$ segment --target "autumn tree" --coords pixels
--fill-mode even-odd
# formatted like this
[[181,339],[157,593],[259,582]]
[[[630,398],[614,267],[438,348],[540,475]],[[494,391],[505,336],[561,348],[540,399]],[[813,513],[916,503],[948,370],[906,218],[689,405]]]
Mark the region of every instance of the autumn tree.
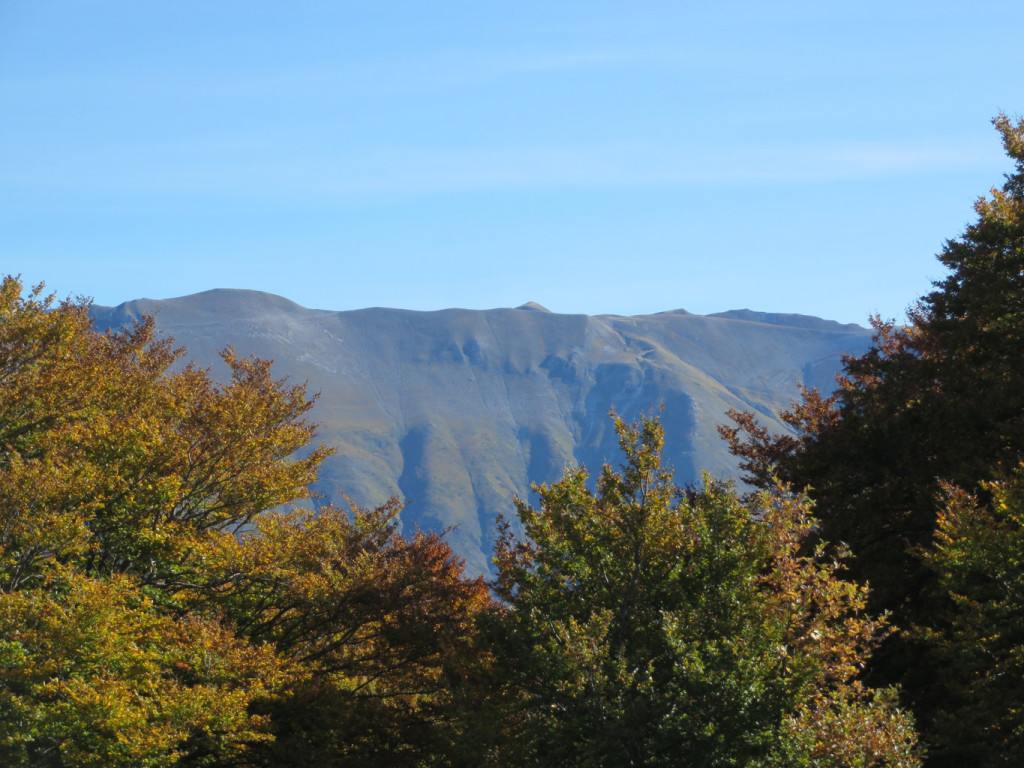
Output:
[[274,691],[282,681],[284,666],[269,647],[248,644],[217,619],[196,614],[175,617],[160,610],[132,578],[120,575],[102,581],[55,568],[40,587],[0,594],[0,763],[9,766],[92,766],[96,768],[182,765],[201,766],[233,764],[254,744],[268,739],[269,717],[252,712],[251,707]]
[[[270,363],[223,352],[231,379],[220,385],[204,369],[182,363],[183,352],[158,336],[151,318],[123,331],[94,332],[86,300],[55,301],[36,288],[24,296],[19,280],[7,277],[0,286],[0,758],[5,765],[71,767],[435,764],[471,764],[471,748],[458,739],[484,694],[470,684],[487,662],[474,643],[475,616],[491,606],[484,583],[463,577],[462,564],[439,535],[399,536],[394,501],[374,510],[281,511],[283,505],[305,498],[327,449],[308,447],[316,428],[306,419],[314,400],[303,387],[273,378]],[[428,759],[436,747],[447,760]]]
[[933,764],[942,765],[943,726],[930,713],[948,695],[935,646],[912,631],[952,609],[922,555],[931,549],[945,484],[956,485],[986,504],[990,481],[1017,463],[1024,448],[1024,219],[1024,124],[1001,116],[994,121],[1015,168],[1003,185],[975,204],[977,219],[959,238],[948,241],[938,258],[950,273],[911,309],[906,327],[874,318],[875,344],[864,356],[846,358],[837,393],[829,397],[805,390],[803,400],[783,416],[795,433],[776,437],[757,424],[752,414],[733,413],[733,425],[722,430],[754,484],[767,488],[778,477],[808,491],[815,502],[824,537],[847,542],[852,549],[851,574],[872,584],[874,608],[886,608],[904,631],[886,647],[873,669],[877,679],[900,680],[917,709],[926,740],[932,743]]
[[497,549],[497,593],[506,604],[497,647],[515,700],[508,717],[514,732],[509,763],[575,765],[916,766],[912,724],[894,705],[892,691],[872,692],[856,681],[857,673],[885,626],[863,612],[866,590],[837,576],[838,565],[821,546],[808,553],[803,550],[814,525],[806,499],[779,487],[743,505],[731,488],[707,479],[703,491],[679,491],[661,460],[663,433],[657,419],[644,418],[634,425],[615,420],[626,462],[619,472],[605,465],[594,492],[588,490],[586,469],[569,470],[560,482],[539,487],[540,508],[518,501],[516,511],[525,536],[520,539],[505,522]]
[[267,509],[303,495],[324,452],[321,448],[298,460],[286,458],[309,441],[314,429],[302,419],[311,404],[302,387],[288,387],[270,378],[266,363],[225,355],[233,381],[221,388],[194,366],[169,371],[183,353],[157,338],[151,319],[121,332],[95,333],[84,301],[56,302],[36,288],[23,298],[20,281],[7,277],[0,286],[0,638],[5,662],[0,680],[0,724],[6,765],[168,765],[180,759],[204,766],[236,754],[266,728],[267,718],[253,717],[249,707],[272,688],[279,660],[240,639],[211,612],[182,612],[171,609],[161,588],[201,568],[203,548],[211,534],[243,525]]
[[197,542],[208,530],[239,529],[264,510],[304,497],[327,450],[319,447],[300,459],[287,458],[310,441],[315,427],[303,419],[313,403],[303,388],[272,379],[268,362],[223,353],[232,378],[224,387],[213,382],[206,371],[190,365],[172,373],[168,370],[184,352],[157,338],[151,318],[127,330],[101,334],[93,331],[86,301],[56,303],[36,290],[23,300],[19,281],[7,277],[0,288],[0,588],[12,590],[38,579],[49,563],[74,563],[91,575],[130,573],[151,584],[175,580],[192,568]]
[[[261,517],[252,531],[240,537],[223,534],[208,552],[207,582],[182,591],[181,599],[215,604],[234,628],[256,645],[270,644],[294,671],[276,700],[268,704],[276,740],[259,747],[253,760],[272,766],[480,765],[472,745],[464,743],[462,731],[487,693],[472,682],[487,672],[489,662],[476,641],[475,617],[491,607],[491,597],[482,577],[466,579],[460,562],[438,533],[418,533],[407,539],[396,532],[396,516],[402,507],[393,500],[375,510],[325,508]],[[459,763],[456,753],[467,750]]]

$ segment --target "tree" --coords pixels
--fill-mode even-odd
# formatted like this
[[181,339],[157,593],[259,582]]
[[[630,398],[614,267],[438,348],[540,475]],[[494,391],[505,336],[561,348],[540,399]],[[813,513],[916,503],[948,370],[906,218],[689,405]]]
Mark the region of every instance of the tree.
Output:
[[606,765],[916,766],[911,722],[894,707],[892,691],[872,693],[854,679],[884,627],[863,613],[865,589],[837,577],[838,564],[826,556],[824,547],[802,552],[814,525],[805,499],[781,488],[742,504],[730,488],[707,479],[704,490],[680,492],[661,463],[663,432],[656,419],[645,418],[633,426],[615,420],[626,462],[619,473],[605,465],[593,493],[587,487],[585,469],[569,470],[559,483],[539,487],[540,509],[518,500],[517,515],[527,538],[519,539],[505,521],[497,547],[497,593],[506,604],[498,645],[509,688],[517,695],[510,720],[517,726],[513,764]]
[[[255,645],[270,644],[293,670],[277,698],[269,704],[276,740],[258,746],[253,760],[271,766],[479,765],[479,755],[463,739],[464,718],[470,720],[486,694],[472,682],[487,674],[488,660],[477,642],[476,618],[493,605],[484,579],[464,576],[461,562],[437,533],[403,537],[394,530],[401,506],[394,500],[374,510],[326,508],[260,517],[252,531],[240,537],[223,533],[207,553],[206,582],[182,591],[180,599],[203,606],[214,604],[239,633]],[[460,750],[469,750],[464,762],[448,762]]]
[[287,387],[269,377],[269,364],[224,353],[233,381],[222,388],[194,365],[170,371],[183,352],[156,338],[152,319],[120,332],[95,333],[84,301],[56,302],[36,288],[23,298],[21,282],[8,276],[0,286],[0,643],[6,660],[0,678],[0,724],[6,765],[210,765],[233,757],[266,734],[268,719],[251,715],[250,705],[273,691],[280,662],[274,654],[235,635],[212,610],[184,611],[173,605],[166,588],[202,569],[202,549],[221,532],[247,524],[260,512],[304,495],[325,452],[318,448],[304,458],[289,458],[314,432],[302,418],[312,404],[301,387]]
[[1024,748],[1024,571],[1024,465],[1019,465],[1009,477],[984,485],[988,502],[957,488],[947,488],[946,506],[939,513],[935,547],[925,555],[926,564],[934,571],[956,609],[933,618],[924,634],[939,658],[945,681],[945,695],[936,708],[934,741],[945,765],[969,764],[985,768],[1016,765]]
[[782,415],[796,435],[772,436],[750,414],[732,413],[734,425],[722,430],[755,485],[767,488],[778,476],[814,498],[823,536],[848,543],[854,553],[849,572],[873,586],[872,608],[891,610],[894,622],[904,630],[879,653],[872,668],[874,680],[901,681],[916,710],[935,765],[944,765],[942,725],[932,719],[932,709],[947,696],[933,645],[908,630],[935,622],[939,614],[952,609],[921,554],[930,550],[943,501],[942,484],[953,484],[987,502],[990,492],[987,482],[1015,465],[1024,451],[1024,250],[1024,124],[999,115],[994,122],[1016,167],[1002,187],[976,203],[977,220],[959,238],[947,242],[938,259],[950,272],[909,311],[910,324],[902,328],[874,317],[875,344],[864,356],[846,359],[837,392],[830,397],[806,390],[801,403]]
[[36,288],[23,297],[21,282],[8,276],[0,286],[0,757],[6,766],[71,766],[450,765],[475,765],[473,746],[462,738],[485,698],[486,657],[475,643],[475,617],[492,606],[483,581],[464,577],[460,562],[439,535],[399,536],[394,527],[400,507],[394,500],[375,510],[282,510],[283,505],[306,498],[326,448],[308,448],[316,429],[306,418],[314,400],[303,387],[272,378],[270,362],[222,353],[232,377],[221,386],[204,370],[180,363],[184,353],[158,337],[152,318],[119,332],[96,333],[85,300],[56,302]]
[[229,764],[240,758],[252,744],[269,738],[267,717],[252,712],[251,707],[279,686],[285,669],[270,647],[247,644],[219,620],[194,614],[174,618],[159,609],[132,578],[120,575],[102,581],[60,569],[51,572],[42,587],[0,594],[0,762],[7,766],[125,768],[177,765],[202,766]]
[[169,369],[184,353],[157,339],[151,318],[123,332],[94,333],[86,301],[55,303],[37,288],[22,300],[20,281],[7,277],[0,291],[0,589],[15,589],[39,579],[49,563],[75,563],[88,574],[132,573],[149,585],[175,581],[191,569],[197,542],[208,531],[245,527],[259,512],[309,495],[308,486],[328,450],[318,447],[302,459],[291,456],[310,441],[316,429],[302,418],[314,404],[303,388],[272,379],[269,362],[237,357],[230,349],[223,356],[231,371],[231,382],[223,388],[211,381],[207,372],[190,365],[172,373]]

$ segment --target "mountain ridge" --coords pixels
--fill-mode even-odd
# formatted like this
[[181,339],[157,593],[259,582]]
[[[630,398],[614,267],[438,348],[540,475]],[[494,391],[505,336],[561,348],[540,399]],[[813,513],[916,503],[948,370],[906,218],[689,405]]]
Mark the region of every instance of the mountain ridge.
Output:
[[730,407],[757,411],[771,429],[785,429],[775,415],[797,395],[797,382],[830,390],[842,353],[859,353],[870,344],[870,330],[811,317],[737,310],[705,316],[677,310],[638,316],[558,314],[532,304],[487,310],[453,308],[431,311],[372,308],[336,311],[306,308],[273,294],[235,289],[217,289],[174,299],[129,301],[114,307],[93,307],[97,328],[119,327],[153,313],[158,327],[188,349],[188,357],[220,377],[226,374],[217,352],[230,344],[239,354],[275,359],[274,372],[322,393],[310,418],[321,424],[319,437],[338,451],[324,465],[317,491],[338,502],[343,491],[360,505],[376,505],[396,494],[409,502],[402,523],[434,530],[452,528],[449,538],[472,570],[487,571],[496,515],[509,510],[513,496],[528,497],[530,483],[556,480],[566,466],[584,465],[595,472],[605,460],[618,461],[616,439],[607,414],[612,407],[626,420],[661,406],[667,434],[666,453],[682,482],[695,482],[704,468],[719,476],[735,474],[735,463],[715,431]]
[[129,307],[144,306],[158,307],[167,303],[179,303],[228,297],[247,298],[249,307],[258,301],[308,312],[340,313],[379,310],[430,314],[431,313],[455,311],[470,312],[488,312],[514,309],[569,316],[620,318],[638,318],[674,315],[736,319],[773,325],[783,325],[795,327],[833,327],[847,329],[852,332],[869,331],[867,327],[854,323],[845,323],[812,315],[761,311],[747,308],[732,309],[699,316],[683,308],[678,308],[634,315],[623,315],[615,313],[599,313],[591,315],[583,313],[557,313],[534,301],[528,301],[514,307],[496,307],[485,309],[473,309],[462,307],[446,307],[430,310],[419,310],[380,306],[370,306],[339,310],[335,309],[307,307],[280,295],[265,291],[222,287],[181,296],[158,299],[143,297],[126,301],[112,307],[96,305],[96,309],[104,314]]

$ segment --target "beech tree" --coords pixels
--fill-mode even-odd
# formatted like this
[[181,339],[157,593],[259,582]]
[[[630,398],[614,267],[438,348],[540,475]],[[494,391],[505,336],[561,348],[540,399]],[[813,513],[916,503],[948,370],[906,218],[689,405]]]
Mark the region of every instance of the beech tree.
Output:
[[191,365],[173,373],[168,369],[184,354],[167,340],[157,340],[151,318],[125,331],[102,334],[93,331],[86,301],[56,303],[36,289],[23,299],[20,281],[7,277],[0,290],[0,588],[15,589],[38,579],[50,563],[74,563],[93,576],[130,572],[149,585],[173,581],[193,567],[196,540],[212,530],[239,529],[262,511],[309,495],[308,487],[328,450],[318,447],[303,458],[287,458],[310,441],[316,428],[303,419],[313,403],[303,388],[272,379],[267,361],[240,358],[228,349],[223,356],[231,371],[231,382],[222,387],[211,381],[207,372]]
[[771,436],[750,414],[733,413],[733,425],[722,429],[753,483],[766,488],[779,477],[808,492],[815,501],[823,536],[848,543],[852,550],[851,574],[872,584],[873,608],[891,610],[894,622],[904,630],[883,649],[872,669],[875,680],[901,681],[916,710],[933,765],[959,765],[958,758],[946,756],[945,719],[936,712],[952,694],[941,661],[946,652],[933,634],[913,632],[914,627],[933,626],[964,607],[949,604],[936,572],[921,556],[931,550],[946,484],[957,485],[984,505],[991,499],[989,481],[1000,477],[1018,462],[1024,449],[1024,218],[1024,124],[999,115],[994,122],[1014,167],[1002,187],[976,203],[977,220],[958,238],[947,242],[938,259],[950,273],[911,309],[907,327],[874,318],[875,344],[864,356],[846,359],[837,392],[829,398],[811,390],[783,417],[795,435]]
[[539,487],[540,508],[518,501],[516,511],[526,537],[519,538],[505,521],[497,549],[497,594],[507,604],[498,633],[507,686],[515,694],[509,717],[513,730],[511,764],[606,765],[917,766],[911,721],[895,707],[893,691],[870,691],[855,679],[872,647],[885,632],[884,622],[864,614],[865,589],[838,577],[839,564],[821,547],[804,551],[815,523],[805,498],[780,487],[743,504],[731,488],[706,478],[704,490],[680,492],[660,460],[664,434],[656,419],[644,418],[634,425],[615,420],[626,462],[618,472],[605,465],[593,493],[586,487],[586,469],[569,470],[560,482]]
[[475,759],[456,764],[479,765],[478,756],[462,740],[477,691],[470,681],[486,675],[489,661],[476,640],[476,617],[491,607],[491,597],[483,578],[467,579],[461,564],[439,534],[418,533],[410,539],[397,534],[395,520],[402,507],[394,500],[374,510],[324,508],[260,517],[252,531],[241,537],[223,534],[207,552],[207,582],[182,591],[180,598],[204,606],[214,603],[236,630],[256,645],[271,644],[293,671],[268,711],[272,712],[275,741],[258,746],[252,759],[270,766],[445,765],[459,749],[468,749]]
[[474,685],[488,662],[475,643],[475,616],[491,607],[486,585],[462,574],[462,564],[439,535],[400,536],[394,528],[399,505],[392,501],[375,510],[282,510],[282,506],[304,498],[327,449],[308,447],[316,428],[306,418],[314,400],[303,387],[272,378],[270,362],[223,353],[231,378],[222,386],[195,365],[180,365],[183,351],[158,338],[151,318],[123,331],[96,333],[83,300],[56,301],[8,276],[0,286],[0,762],[9,766],[103,767],[422,764],[475,764],[459,734],[473,722]]
[[280,686],[285,669],[270,647],[250,645],[215,618],[193,614],[174,616],[160,610],[132,578],[120,575],[102,581],[57,569],[50,572],[41,587],[0,594],[0,762],[8,766],[93,766],[97,768],[147,766],[236,764],[251,746],[268,738],[268,717],[253,712],[250,708]]

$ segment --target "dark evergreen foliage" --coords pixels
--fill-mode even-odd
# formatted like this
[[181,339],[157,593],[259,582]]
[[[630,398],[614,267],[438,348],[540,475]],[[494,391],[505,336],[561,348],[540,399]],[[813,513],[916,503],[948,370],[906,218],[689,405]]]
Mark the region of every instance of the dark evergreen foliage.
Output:
[[[945,711],[957,695],[943,671],[944,650],[934,634],[917,630],[956,620],[958,609],[922,555],[932,550],[938,516],[944,505],[943,484],[951,484],[978,496],[983,505],[990,496],[987,482],[1008,473],[1024,454],[1024,124],[1001,116],[994,121],[1015,168],[1002,187],[976,203],[977,220],[958,238],[947,242],[938,258],[950,273],[911,309],[909,326],[902,327],[874,318],[875,344],[864,356],[846,359],[836,395],[826,398],[811,390],[785,417],[797,436],[771,436],[761,429],[750,414],[733,413],[733,426],[722,429],[755,485],[766,486],[780,477],[807,491],[815,501],[823,537],[848,543],[854,554],[849,572],[872,586],[872,608],[888,610],[901,631],[877,656],[869,680],[902,683],[932,751],[932,765],[959,765],[958,758],[946,756]],[[988,737],[983,729],[960,734],[979,751]]]

